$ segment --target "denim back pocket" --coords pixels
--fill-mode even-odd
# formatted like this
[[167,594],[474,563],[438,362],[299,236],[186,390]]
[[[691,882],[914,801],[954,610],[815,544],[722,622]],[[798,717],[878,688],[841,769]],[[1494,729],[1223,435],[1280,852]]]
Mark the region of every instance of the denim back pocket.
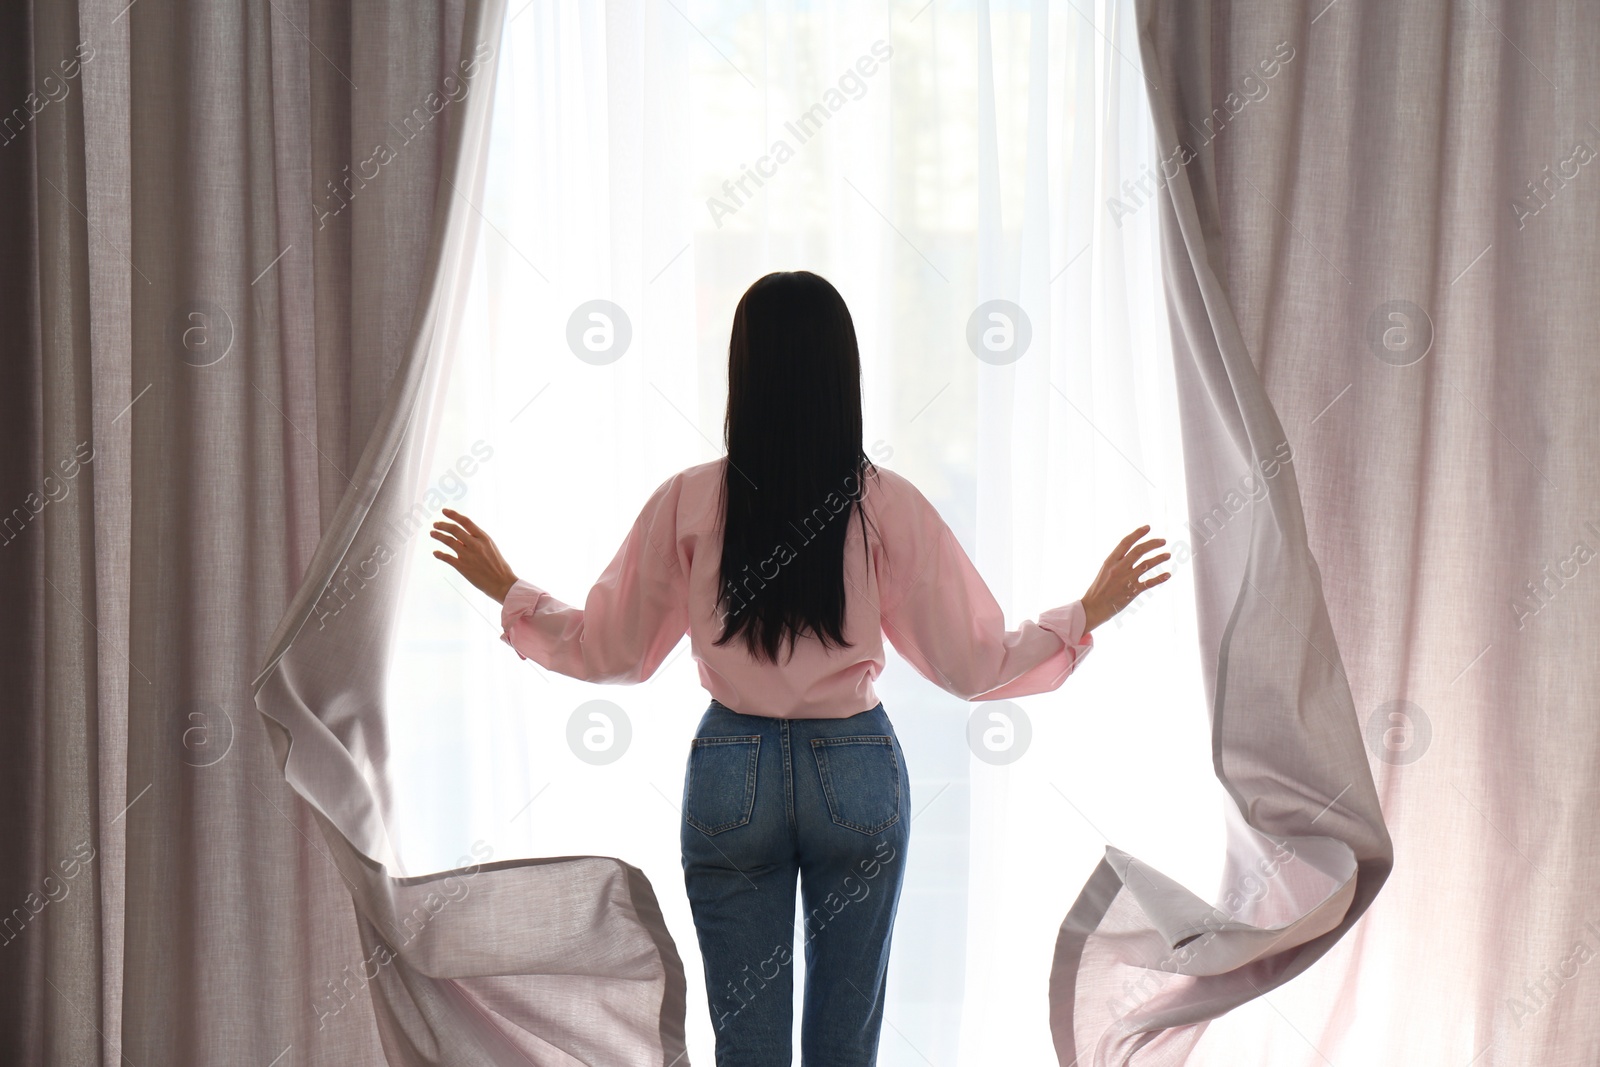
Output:
[[755,795],[760,736],[749,736],[696,738],[692,740],[685,785],[684,814],[688,824],[705,834],[711,835],[742,826],[750,821]]
[[900,817],[900,773],[893,739],[887,735],[816,738],[811,743],[823,791],[833,820],[837,825],[870,835],[876,834],[898,822]]

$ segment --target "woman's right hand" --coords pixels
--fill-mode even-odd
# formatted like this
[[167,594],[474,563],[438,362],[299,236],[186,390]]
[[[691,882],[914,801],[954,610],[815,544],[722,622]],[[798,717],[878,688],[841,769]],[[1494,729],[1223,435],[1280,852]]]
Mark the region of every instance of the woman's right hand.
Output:
[[1167,580],[1171,575],[1167,571],[1145,581],[1140,580],[1147,571],[1170,558],[1170,552],[1142,560],[1142,556],[1165,544],[1165,539],[1154,539],[1134,545],[1139,538],[1150,531],[1151,527],[1147,525],[1134,530],[1121,541],[1103,563],[1099,573],[1082,599],[1086,617],[1086,631],[1091,631],[1124,609],[1141,593]]

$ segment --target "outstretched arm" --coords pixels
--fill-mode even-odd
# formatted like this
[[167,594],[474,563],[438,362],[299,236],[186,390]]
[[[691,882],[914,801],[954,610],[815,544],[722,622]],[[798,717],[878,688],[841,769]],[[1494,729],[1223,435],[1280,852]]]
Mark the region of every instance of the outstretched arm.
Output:
[[432,536],[457,552],[454,558],[440,551],[435,554],[501,605],[502,639],[522,657],[563,675],[596,683],[633,684],[649,679],[688,630],[687,575],[676,549],[676,512],[681,484],[676,475],[661,484],[648,500],[608,567],[592,587],[582,607],[564,603],[536,585],[517,577],[486,533],[463,514],[446,511],[456,522],[437,524]]
[[886,637],[920,674],[965,700],[996,700],[1047,692],[1059,687],[1094,646],[1090,631],[1127,606],[1140,591],[1165,580],[1165,574],[1142,583],[1137,579],[1167,556],[1146,560],[1141,557],[1163,542],[1156,540],[1132,547],[1148,527],[1134,531],[1117,546],[1082,600],[1045,611],[1035,620],[1026,620],[1015,630],[1007,630],[1000,606],[956,538],[932,504],[909,482],[895,482],[887,502],[889,515],[898,520],[884,525],[887,572],[883,580],[882,624]]

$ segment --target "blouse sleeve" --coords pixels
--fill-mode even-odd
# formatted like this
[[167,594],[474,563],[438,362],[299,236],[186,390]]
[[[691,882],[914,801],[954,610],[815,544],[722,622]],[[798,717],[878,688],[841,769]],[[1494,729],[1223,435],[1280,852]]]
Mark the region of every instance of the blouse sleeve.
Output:
[[1059,687],[1094,646],[1081,601],[1047,610],[1035,621],[1024,621],[1017,630],[1007,630],[1002,610],[961,545],[932,504],[910,482],[901,480],[898,513],[886,516],[883,531],[887,578],[880,581],[883,630],[893,646],[919,673],[942,688],[968,701],[1007,699],[1050,691]]
[[675,474],[653,492],[612,560],[588,594],[583,609],[566,604],[534,584],[519,579],[506,596],[502,611],[503,639],[524,659],[530,659],[557,673],[596,683],[636,684],[649,678],[688,630],[687,578],[677,551],[676,516],[682,481]]

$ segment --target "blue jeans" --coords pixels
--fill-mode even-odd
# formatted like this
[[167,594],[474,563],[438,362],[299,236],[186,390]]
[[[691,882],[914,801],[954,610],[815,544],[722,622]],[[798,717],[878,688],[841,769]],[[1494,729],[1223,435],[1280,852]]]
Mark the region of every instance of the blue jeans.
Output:
[[808,1067],[866,1067],[875,1063],[884,1006],[891,935],[906,862],[910,817],[909,783],[902,751],[882,705],[843,719],[785,719],[740,714],[712,699],[691,745],[684,788],[681,844],[686,886],[704,964],[718,1067],[772,1067],[792,1064],[793,983],[797,876],[802,895],[806,974],[801,1034],[802,1063]]

